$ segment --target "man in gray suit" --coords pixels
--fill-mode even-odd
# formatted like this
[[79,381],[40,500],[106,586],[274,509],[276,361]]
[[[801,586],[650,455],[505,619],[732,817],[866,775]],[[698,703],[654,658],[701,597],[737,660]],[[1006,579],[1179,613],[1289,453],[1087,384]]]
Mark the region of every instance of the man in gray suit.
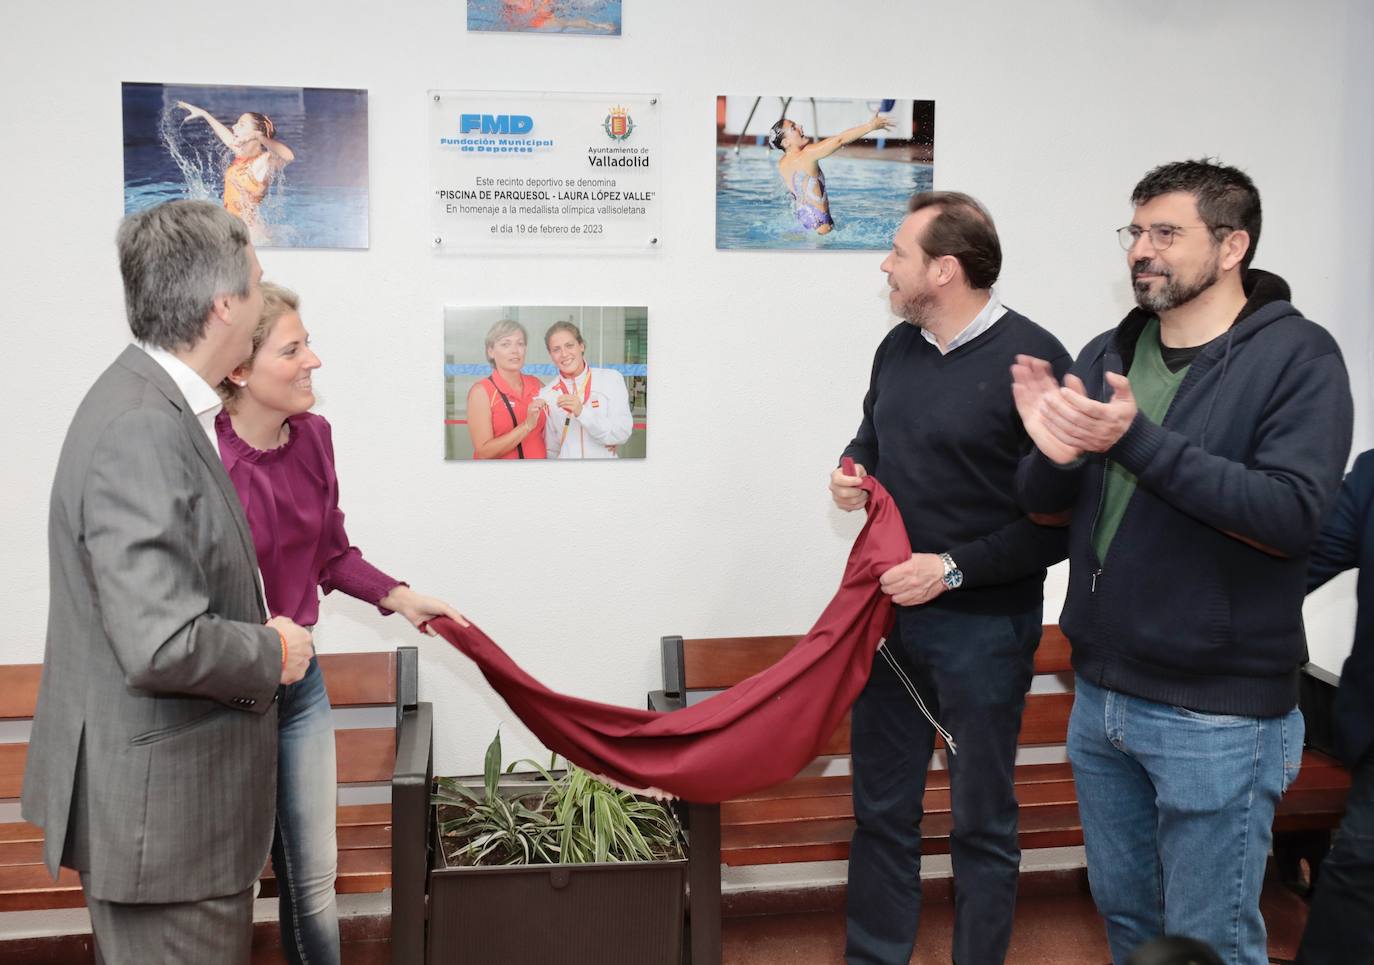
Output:
[[127,216],[117,238],[129,325],[136,339],[96,381],[76,412],[61,451],[51,497],[49,534],[50,604],[44,666],[23,788],[23,816],[45,830],[45,861],[54,876],[60,864],[78,870],[101,959],[107,963],[241,963],[250,960],[253,888],[266,861],[273,835],[277,736],[276,690],[302,677],[313,650],[309,633],[286,618],[267,621],[253,544],[241,507],[217,454],[212,422],[220,404],[214,387],[247,356],[261,304],[261,270],[244,224],[213,203],[176,201]]

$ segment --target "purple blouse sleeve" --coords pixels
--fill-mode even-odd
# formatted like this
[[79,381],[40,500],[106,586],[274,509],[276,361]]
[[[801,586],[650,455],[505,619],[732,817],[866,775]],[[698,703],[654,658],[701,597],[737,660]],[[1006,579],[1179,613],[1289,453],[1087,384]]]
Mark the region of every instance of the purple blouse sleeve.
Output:
[[326,594],[336,589],[350,596],[377,606],[383,616],[394,612],[379,605],[379,601],[398,585],[403,585],[403,581],[392,578],[366,561],[358,548],[350,546],[343,554],[327,562],[320,576],[319,586]]

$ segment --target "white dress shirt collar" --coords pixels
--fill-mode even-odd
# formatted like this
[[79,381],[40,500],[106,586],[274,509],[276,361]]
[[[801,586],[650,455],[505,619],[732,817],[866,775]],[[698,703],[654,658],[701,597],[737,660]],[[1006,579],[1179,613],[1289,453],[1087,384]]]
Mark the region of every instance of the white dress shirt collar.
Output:
[[198,373],[175,355],[163,349],[139,342],[138,346],[169,375],[180,391],[205,432],[214,452],[218,452],[217,436],[214,423],[223,403],[217,391]]
[[[960,333],[950,340],[941,353],[943,355],[974,339],[986,331],[1007,312],[994,291],[990,291],[988,301],[984,307]],[[939,348],[938,339],[924,327],[921,334],[931,344]]]

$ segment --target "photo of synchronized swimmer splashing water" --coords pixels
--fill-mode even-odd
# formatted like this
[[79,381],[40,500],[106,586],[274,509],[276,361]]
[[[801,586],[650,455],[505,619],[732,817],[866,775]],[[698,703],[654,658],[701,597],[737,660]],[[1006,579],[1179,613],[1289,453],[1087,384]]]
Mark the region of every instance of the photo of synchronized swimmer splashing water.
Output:
[[716,242],[717,249],[879,250],[888,248],[913,194],[933,188],[935,102],[889,98],[853,99],[788,96],[721,96],[717,97]]
[[122,85],[124,153],[124,205],[126,214],[169,200],[193,199],[217,202],[246,223],[258,247],[367,248],[369,244],[368,209],[368,99],[366,90],[127,83]]
[[550,33],[619,36],[621,32],[621,0],[468,0],[467,25],[469,31]]

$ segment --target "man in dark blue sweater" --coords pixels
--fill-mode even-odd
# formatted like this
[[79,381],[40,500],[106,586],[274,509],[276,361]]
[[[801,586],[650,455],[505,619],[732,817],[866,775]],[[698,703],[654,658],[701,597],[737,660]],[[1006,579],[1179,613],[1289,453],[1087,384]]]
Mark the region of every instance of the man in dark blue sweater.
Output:
[[[843,453],[855,460],[857,476],[832,473],[831,491],[840,509],[858,510],[867,498],[857,484],[866,472],[879,478],[899,506],[915,555],[880,578],[896,605],[896,624],[852,713],[853,798],[856,821],[849,866],[846,960],[851,965],[906,965],[919,924],[922,797],[938,719],[948,746],[953,822],[950,843],[957,893],[953,956],[958,963],[1001,963],[1009,944],[1020,860],[1013,769],[1021,717],[1041,630],[1042,590],[1046,567],[1066,556],[1066,530],[1037,524],[1026,517],[1014,495],[1015,469],[1032,447],[1015,409],[1005,372],[1018,353],[1051,359],[1052,371],[1065,372],[1071,359],[1058,340],[1030,320],[1003,306],[991,290],[1001,268],[1001,247],[991,218],[975,199],[955,192],[927,192],[914,197],[882,268],[888,275],[891,308],[908,323],[894,326],[877,349],[859,432]],[[915,703],[918,694],[931,714],[928,720]]]
[[1307,588],[1314,590],[1348,568],[1359,567],[1357,590],[1358,611],[1353,648],[1343,667],[1333,713],[1337,748],[1353,774],[1345,815],[1332,848],[1320,868],[1306,928],[1297,958],[1299,965],[1344,965],[1356,962],[1374,962],[1374,452],[1363,452],[1346,478],[1310,557]]
[[1012,369],[1018,410],[1039,451],[1022,460],[1018,480],[1022,501],[1035,512],[1071,511],[1069,587],[1061,624],[1072,645],[1077,690],[1067,738],[1085,837],[1090,884],[1118,964],[1144,942],[1165,933],[1206,940],[1232,965],[1264,965],[1267,939],[1258,903],[1276,804],[1300,767],[1303,727],[1297,707],[1298,668],[1307,655],[1301,613],[1309,551],[1340,480],[1351,441],[1352,403],[1344,363],[1333,337],[1294,309],[1282,279],[1248,267],[1260,232],[1259,192],[1246,174],[1208,160],[1165,164],[1146,175],[1133,191],[1134,218],[1120,231],[1139,307],[1085,348],[1061,386],[1047,362],[1025,357]]

